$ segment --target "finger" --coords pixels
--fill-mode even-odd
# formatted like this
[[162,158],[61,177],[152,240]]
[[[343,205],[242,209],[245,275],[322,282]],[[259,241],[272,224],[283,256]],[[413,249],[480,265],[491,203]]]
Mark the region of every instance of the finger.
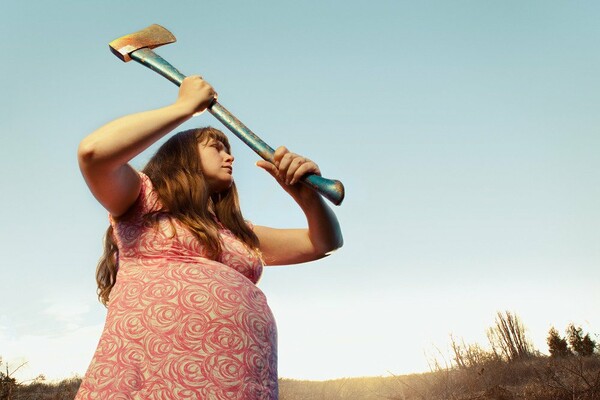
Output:
[[294,153],[289,153],[289,152],[285,154],[284,154],[280,161],[278,166],[279,174],[282,176],[287,176],[287,171],[289,168],[293,160],[296,156]]
[[314,162],[310,161],[301,165],[295,172],[290,182],[291,185],[297,183],[301,178],[307,174],[322,175],[317,165]]
[[203,78],[199,75],[190,75],[183,79],[192,82],[203,80]]
[[256,166],[257,166],[271,174],[272,176],[277,177],[277,169],[272,163],[262,160],[260,160],[256,162]]
[[279,146],[275,151],[273,155],[273,160],[275,165],[278,166],[281,160],[286,153],[289,153],[289,150],[284,146]]
[[306,162],[306,158],[299,156],[295,156],[291,160],[286,172],[286,182],[287,184],[291,184],[291,182],[294,176],[296,171],[302,164]]

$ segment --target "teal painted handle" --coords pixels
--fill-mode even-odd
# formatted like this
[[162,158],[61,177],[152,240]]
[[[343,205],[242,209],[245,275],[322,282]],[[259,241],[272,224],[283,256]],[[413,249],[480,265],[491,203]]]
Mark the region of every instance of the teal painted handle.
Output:
[[[267,144],[219,103],[216,100],[208,109],[209,112],[260,156],[266,161],[273,162],[274,149]],[[130,58],[160,74],[178,86],[180,86],[185,76],[169,63],[152,50],[147,48],[143,48],[130,54]],[[332,180],[313,174],[307,174],[300,181],[326,198],[336,205],[340,205],[344,198],[345,192],[343,184],[338,180]]]

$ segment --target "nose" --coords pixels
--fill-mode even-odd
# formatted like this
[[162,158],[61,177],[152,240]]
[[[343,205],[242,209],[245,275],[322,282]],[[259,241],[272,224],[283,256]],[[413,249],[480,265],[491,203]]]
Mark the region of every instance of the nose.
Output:
[[224,153],[226,154],[225,159],[226,161],[230,161],[232,163],[234,162],[234,158],[235,159],[233,155],[228,153]]

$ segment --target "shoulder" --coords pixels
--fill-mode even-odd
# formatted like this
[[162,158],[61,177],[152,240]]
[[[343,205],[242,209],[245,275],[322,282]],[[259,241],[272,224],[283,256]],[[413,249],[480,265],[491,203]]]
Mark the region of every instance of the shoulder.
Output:
[[136,171],[140,180],[140,189],[137,198],[130,208],[122,215],[117,217],[111,216],[111,219],[118,221],[138,218],[146,214],[158,211],[162,208],[158,195],[150,178],[144,173],[140,171]]

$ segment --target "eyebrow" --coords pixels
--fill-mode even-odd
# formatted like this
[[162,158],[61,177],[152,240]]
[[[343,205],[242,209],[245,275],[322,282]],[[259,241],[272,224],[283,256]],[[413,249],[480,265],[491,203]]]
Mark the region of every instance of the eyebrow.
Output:
[[221,143],[221,141],[212,138],[208,138],[208,139],[202,142],[202,143],[204,146],[208,146],[212,145],[216,143]]
[[207,147],[212,145],[217,144],[224,149],[225,149],[228,154],[231,154],[230,150],[223,141],[213,138],[207,138],[209,139],[204,142],[204,146]]

